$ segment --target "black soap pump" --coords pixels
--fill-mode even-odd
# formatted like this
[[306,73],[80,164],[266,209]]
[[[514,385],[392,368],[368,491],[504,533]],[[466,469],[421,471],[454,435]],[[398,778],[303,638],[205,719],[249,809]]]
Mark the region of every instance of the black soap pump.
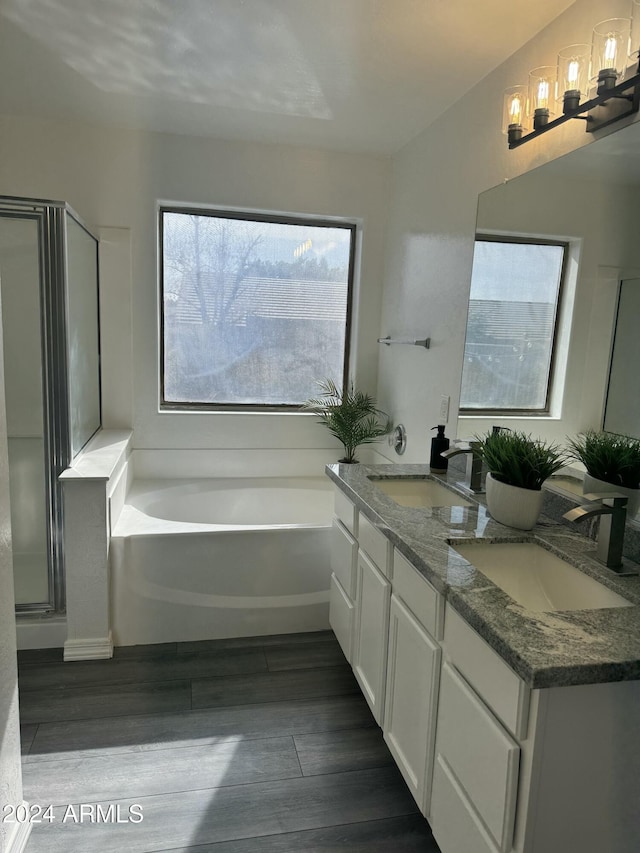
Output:
[[437,435],[431,439],[430,472],[442,474],[447,472],[448,466],[448,459],[442,457],[440,454],[444,451],[448,450],[450,445],[450,440],[444,435],[445,425],[439,425],[431,429],[437,429]]

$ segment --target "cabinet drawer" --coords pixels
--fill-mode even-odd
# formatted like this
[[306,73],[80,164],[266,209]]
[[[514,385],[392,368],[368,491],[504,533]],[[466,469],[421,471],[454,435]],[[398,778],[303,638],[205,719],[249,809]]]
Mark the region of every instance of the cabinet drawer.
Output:
[[353,628],[355,607],[336,578],[332,573],[330,585],[330,608],[329,621],[338,641],[347,660],[351,663],[352,659]]
[[334,494],[334,511],[336,516],[351,533],[357,538],[358,534],[358,513],[354,504],[340,491],[336,490]]
[[338,520],[334,518],[331,537],[331,567],[336,577],[349,597],[353,600],[355,596],[356,566],[358,546],[357,542]]
[[529,689],[525,684],[502,659],[448,604],[445,618],[444,641],[446,655],[507,728],[520,740],[526,738],[530,693]]
[[413,613],[431,635],[438,640],[442,638],[444,619],[444,598],[431,585],[408,561],[401,553],[394,549],[393,564],[393,588],[395,593]]
[[391,545],[389,541],[361,514],[359,518],[359,526],[358,539],[360,547],[371,559],[386,577],[390,577],[390,555]]
[[482,821],[499,850],[508,851],[512,844],[516,802],[520,750],[518,745],[453,668],[446,663],[442,669],[437,727],[436,754],[442,758]]
[[442,757],[437,756],[434,769],[431,816],[431,824],[434,836],[441,851],[456,853],[499,853],[486,831]]

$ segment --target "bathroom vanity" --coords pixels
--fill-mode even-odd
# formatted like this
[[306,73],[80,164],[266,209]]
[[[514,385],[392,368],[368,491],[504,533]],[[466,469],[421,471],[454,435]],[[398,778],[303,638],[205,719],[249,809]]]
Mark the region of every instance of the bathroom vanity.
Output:
[[[449,487],[445,477],[429,476],[427,466],[332,465],[326,471],[336,486],[332,541],[331,624],[386,741],[420,809],[430,823],[442,853],[633,853],[640,849],[640,577],[619,577],[594,561],[595,543],[561,524],[545,518],[529,535],[496,524],[478,501]],[[530,599],[526,590],[510,587],[512,595],[471,562],[504,562],[500,545],[536,547],[567,565],[568,580],[559,591],[546,586],[562,574],[559,568],[537,584],[544,592],[541,600]],[[525,607],[511,595],[523,596]]]

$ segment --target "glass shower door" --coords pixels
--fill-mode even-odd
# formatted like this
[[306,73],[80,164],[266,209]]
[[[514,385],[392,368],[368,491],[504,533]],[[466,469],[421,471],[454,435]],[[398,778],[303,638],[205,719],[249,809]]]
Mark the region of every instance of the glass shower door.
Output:
[[0,298],[2,319],[11,509],[11,520],[16,604],[46,607],[51,601],[49,564],[47,482],[47,437],[45,429],[43,398],[43,365],[41,314],[42,265],[39,217],[1,215],[0,220]]
[[70,450],[72,460],[101,425],[101,406],[98,283],[98,264],[97,241],[67,209],[65,213],[66,256],[66,323]]
[[101,425],[97,241],[67,204],[62,202],[4,197],[0,199],[0,284],[8,437],[11,516],[17,613],[61,613],[65,607],[63,494],[59,476]]

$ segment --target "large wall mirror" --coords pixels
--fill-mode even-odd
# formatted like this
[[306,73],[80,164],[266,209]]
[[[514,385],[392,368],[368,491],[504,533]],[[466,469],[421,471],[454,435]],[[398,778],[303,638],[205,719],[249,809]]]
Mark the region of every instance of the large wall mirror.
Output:
[[609,380],[609,384],[605,411],[604,428],[608,431],[640,438],[640,277],[621,281]]
[[[540,350],[539,341],[524,331],[523,312],[540,317],[541,333],[552,336],[553,358],[547,368],[550,377],[549,392],[544,405],[536,411],[483,411],[481,407],[462,410],[459,434],[483,433],[491,423],[510,424],[558,442],[586,428],[604,429],[640,437],[640,335],[637,330],[640,315],[640,227],[637,216],[637,199],[640,186],[640,123],[634,123],[567,155],[486,192],[479,196],[474,274],[465,356],[465,373],[479,371],[473,361],[484,358],[498,385],[528,373],[517,366],[534,357]],[[542,279],[545,263],[529,250],[507,273],[501,290],[493,286],[478,242],[481,238],[564,243],[566,247],[562,285],[555,317]],[[497,334],[499,347],[492,349],[485,341],[488,326]],[[514,368],[495,368],[498,360],[513,359]]]

